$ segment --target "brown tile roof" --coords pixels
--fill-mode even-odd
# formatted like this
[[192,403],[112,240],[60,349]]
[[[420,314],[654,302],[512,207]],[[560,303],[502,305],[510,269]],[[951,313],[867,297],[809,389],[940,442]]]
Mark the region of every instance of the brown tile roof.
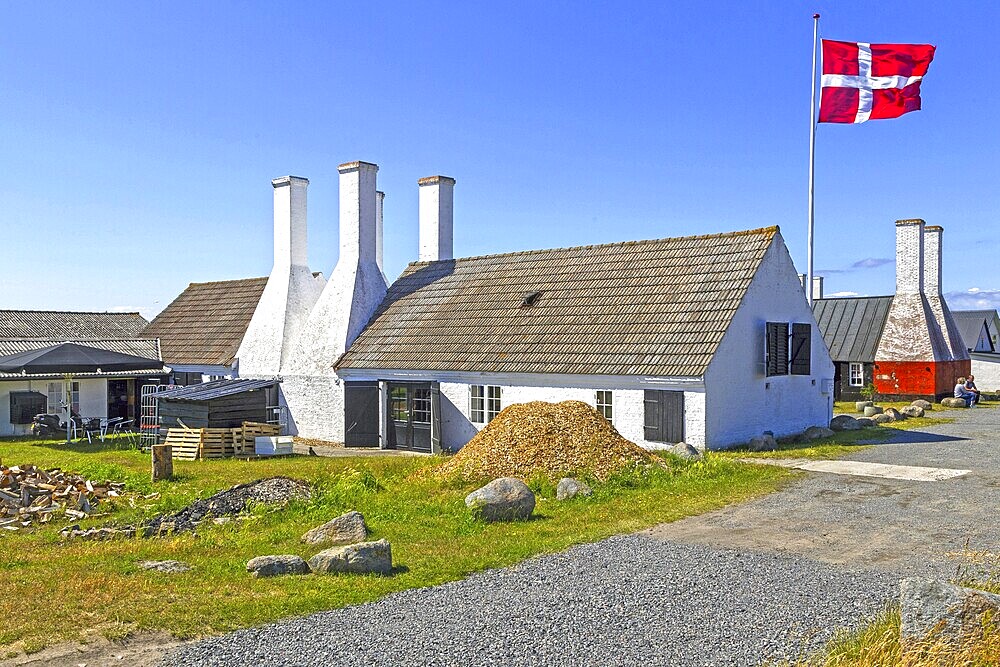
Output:
[[136,312],[119,313],[109,312],[38,311],[30,310],[0,310],[0,338],[13,339],[28,339],[33,338],[58,339],[62,342],[84,338],[135,338],[149,323]]
[[192,283],[151,322],[142,334],[145,338],[160,338],[164,362],[168,364],[227,365],[232,362],[266,284],[267,277],[199,283]]
[[[338,368],[358,369],[682,376],[702,376],[778,229],[774,227],[733,233],[514,253],[426,263],[412,263],[393,285],[372,320],[338,363]],[[534,305],[521,307],[528,295],[540,291]]]

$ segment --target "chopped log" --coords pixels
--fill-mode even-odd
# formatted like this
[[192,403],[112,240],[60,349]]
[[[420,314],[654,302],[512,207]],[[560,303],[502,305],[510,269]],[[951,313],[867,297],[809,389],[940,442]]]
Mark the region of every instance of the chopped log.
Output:
[[172,457],[172,446],[167,444],[156,444],[151,447],[152,479],[153,482],[171,479],[173,474]]

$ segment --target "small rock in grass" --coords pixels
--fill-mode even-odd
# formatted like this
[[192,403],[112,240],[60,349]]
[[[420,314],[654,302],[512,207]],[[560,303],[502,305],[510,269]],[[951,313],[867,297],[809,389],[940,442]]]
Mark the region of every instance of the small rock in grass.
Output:
[[908,578],[900,581],[901,623],[901,643],[905,646],[911,642],[920,642],[927,639],[930,634],[934,632],[934,640],[955,646],[966,640],[982,640],[984,617],[991,616],[995,618],[1000,612],[1000,595],[954,585],[943,581],[918,578]]
[[350,511],[306,532],[302,537],[302,541],[311,544],[322,544],[341,545],[362,542],[368,537],[368,530],[363,515],[356,511]]
[[748,446],[750,451],[757,452],[774,451],[777,447],[777,443],[772,432],[766,431],[761,436],[757,436],[751,439]]
[[925,411],[932,410],[933,406],[931,402],[921,399],[917,399],[911,403],[911,405],[923,408]]
[[905,419],[906,415],[894,408],[890,408],[885,409],[884,414],[888,415],[891,419],[891,421],[900,421]]
[[256,557],[250,560],[246,567],[252,576],[259,578],[293,574],[296,575],[308,573],[310,569],[307,563],[300,557],[296,555],[271,555]]
[[862,427],[855,418],[849,415],[838,415],[831,420],[830,427],[833,431],[849,431],[860,430]]
[[391,545],[387,540],[382,539],[374,542],[366,542],[331,548],[320,552],[311,558],[308,563],[308,567],[315,573],[319,574],[332,573],[349,573],[364,574],[373,573],[387,575],[392,571]]
[[901,413],[909,417],[919,418],[924,416],[924,410],[922,407],[911,405],[906,407],[902,408]]
[[891,422],[896,421],[891,415],[883,413],[874,416],[870,419],[876,424],[882,424]]
[[873,418],[865,417],[861,417],[856,420],[857,424],[864,429],[876,427],[877,425]]
[[832,437],[835,435],[834,430],[820,426],[812,426],[804,431],[803,436],[806,440],[814,440]]
[[593,492],[589,485],[579,480],[572,478],[562,478],[558,484],[556,494],[556,499],[561,501],[570,499],[578,496],[591,496]]
[[961,398],[949,397],[941,400],[941,404],[945,407],[954,408],[963,408],[967,407],[966,400]]
[[171,574],[186,572],[192,569],[191,565],[175,560],[165,560],[163,561],[142,561],[138,563],[139,567],[144,570],[151,570]]
[[869,407],[873,405],[873,401],[859,401],[855,403],[856,413],[863,413],[866,407]]
[[496,479],[469,494],[465,499],[465,503],[475,517],[488,522],[522,520],[529,519],[534,509],[536,501],[534,494],[526,484],[519,479],[506,477]]
[[872,417],[877,414],[882,414],[884,411],[882,407],[876,406],[865,406],[864,413],[864,417]]
[[703,458],[703,453],[695,447],[684,442],[679,442],[668,450],[670,453],[681,458],[692,460],[699,460]]

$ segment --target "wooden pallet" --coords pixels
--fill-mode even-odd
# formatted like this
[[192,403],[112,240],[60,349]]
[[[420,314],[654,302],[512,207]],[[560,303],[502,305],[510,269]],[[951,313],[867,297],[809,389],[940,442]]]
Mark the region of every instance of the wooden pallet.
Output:
[[254,422],[244,422],[241,428],[233,430],[234,435],[239,432],[239,437],[235,439],[236,443],[236,447],[240,453],[250,455],[255,454],[255,446],[256,438],[260,436],[276,436],[280,434],[280,427],[277,425]]
[[276,425],[253,422],[244,422],[240,428],[225,429],[215,428],[192,429],[188,428],[169,428],[164,444],[172,446],[173,459],[186,460],[200,460],[221,458],[239,455],[253,455],[256,436],[278,436],[281,428]]
[[180,460],[197,460],[200,456],[201,452],[202,434],[203,429],[171,428],[168,429],[166,438],[163,444],[171,446],[172,458]]

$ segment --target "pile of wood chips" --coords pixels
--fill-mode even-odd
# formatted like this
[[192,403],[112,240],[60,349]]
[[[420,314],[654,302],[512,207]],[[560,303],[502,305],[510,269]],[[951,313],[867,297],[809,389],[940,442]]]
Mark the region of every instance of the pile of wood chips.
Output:
[[565,475],[588,475],[602,480],[626,467],[653,462],[650,454],[622,436],[594,407],[579,401],[565,401],[560,403],[536,402],[512,405],[506,408],[452,458],[431,471],[432,475],[439,478],[458,478],[470,481],[477,481],[505,477],[530,478],[539,474],[553,480]]
[[99,483],[89,480],[78,474],[68,473],[58,469],[44,470],[32,465],[7,467],[0,464],[0,530],[15,531],[29,527],[34,523],[47,523],[59,513],[70,519],[82,519],[89,515],[97,504],[106,499],[122,495],[124,483],[106,481]]

